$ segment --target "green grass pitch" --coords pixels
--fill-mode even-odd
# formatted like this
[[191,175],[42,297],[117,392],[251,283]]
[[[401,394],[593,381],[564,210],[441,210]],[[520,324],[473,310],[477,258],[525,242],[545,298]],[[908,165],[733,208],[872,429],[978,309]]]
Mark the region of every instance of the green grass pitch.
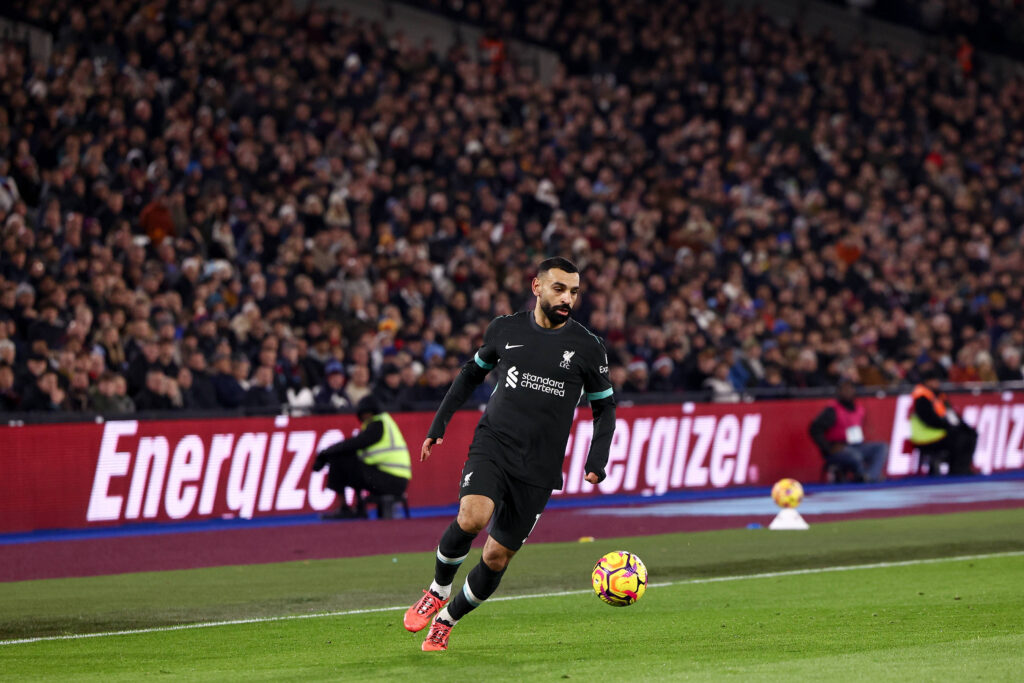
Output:
[[[592,543],[526,545],[495,597],[455,627],[448,653],[420,653],[421,634],[410,634],[401,627],[401,613],[431,578],[432,557],[429,553],[0,584],[0,641],[141,629],[147,632],[0,645],[0,680],[137,680],[145,678],[224,680],[556,680],[620,678],[630,680],[1018,680],[1024,667],[1024,509],[814,524],[807,533],[740,530],[598,540]],[[616,549],[633,550],[647,563],[652,584],[642,601],[627,609],[604,606],[589,589],[589,569],[602,553]],[[234,619],[253,622],[173,630],[151,630]]]

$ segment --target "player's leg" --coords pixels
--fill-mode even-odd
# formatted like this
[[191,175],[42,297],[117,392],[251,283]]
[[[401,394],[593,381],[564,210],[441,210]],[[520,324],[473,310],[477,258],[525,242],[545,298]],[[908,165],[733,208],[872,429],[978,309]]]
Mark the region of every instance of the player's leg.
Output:
[[436,551],[434,580],[419,601],[407,610],[403,622],[406,629],[415,632],[423,629],[448,600],[455,575],[468,554],[473,540],[489,523],[495,509],[495,500],[501,500],[502,476],[492,462],[469,459],[464,466],[460,490],[460,506],[458,516],[443,533]]
[[480,562],[471,570],[462,589],[457,592],[449,604],[441,610],[431,624],[431,629],[421,648],[424,651],[447,650],[448,639],[451,630],[459,620],[486,600],[495,592],[510,561],[517,551],[506,547],[497,541],[492,536],[488,536]]
[[431,589],[447,600],[452,582],[459,568],[468,554],[473,540],[488,524],[495,508],[494,502],[486,496],[474,494],[465,496],[461,499],[458,516],[448,527],[442,537],[438,547],[435,565],[435,577]]
[[487,537],[480,562],[471,570],[461,591],[456,594],[447,608],[443,610],[439,618],[445,619],[453,624],[488,599],[496,590],[509,563],[517,551],[503,545],[492,536]]
[[426,627],[434,616],[447,602],[451,592],[451,587],[456,573],[468,554],[473,540],[489,521],[494,509],[494,502],[485,496],[477,495],[468,495],[461,498],[459,513],[442,535],[436,551],[434,579],[420,600],[408,609],[403,619],[404,628],[412,632],[417,632]]
[[511,559],[526,541],[540,517],[552,492],[548,489],[506,480],[505,495],[496,515],[493,527],[484,547],[481,560],[470,572],[461,591],[456,592],[448,606],[441,610],[433,623],[431,631],[423,645],[424,650],[447,650],[447,641],[450,630],[460,619],[487,600],[497,589]]

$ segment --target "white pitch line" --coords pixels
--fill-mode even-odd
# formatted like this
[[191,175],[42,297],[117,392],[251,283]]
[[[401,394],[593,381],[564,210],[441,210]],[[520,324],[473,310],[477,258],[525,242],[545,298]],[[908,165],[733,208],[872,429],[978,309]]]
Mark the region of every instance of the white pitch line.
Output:
[[[359,609],[342,611],[229,620],[106,632],[47,636],[0,641],[0,646],[52,641],[69,640],[166,632],[225,626],[276,622],[305,619],[328,618],[374,613],[405,610],[407,606],[399,606]],[[689,579],[670,582],[650,583],[649,587],[663,587],[785,577],[824,573],[877,569],[940,563],[1024,556],[1024,551],[1009,551],[1009,552],[922,559],[901,561],[802,569],[753,574]],[[491,602],[558,597],[590,593],[591,589],[519,595],[491,598]]]

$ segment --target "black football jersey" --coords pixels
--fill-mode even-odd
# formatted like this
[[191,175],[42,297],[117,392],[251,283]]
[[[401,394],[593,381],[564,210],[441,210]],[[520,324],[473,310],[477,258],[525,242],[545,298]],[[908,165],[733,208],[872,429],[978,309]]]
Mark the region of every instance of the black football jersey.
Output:
[[612,399],[613,390],[608,374],[608,360],[603,342],[583,325],[571,319],[559,329],[546,329],[537,324],[532,310],[494,319],[485,332],[483,344],[473,359],[482,369],[497,369],[498,381],[475,432],[469,455],[501,461],[511,477],[536,485],[557,489],[562,487],[562,464],[575,410],[584,396],[590,401]]

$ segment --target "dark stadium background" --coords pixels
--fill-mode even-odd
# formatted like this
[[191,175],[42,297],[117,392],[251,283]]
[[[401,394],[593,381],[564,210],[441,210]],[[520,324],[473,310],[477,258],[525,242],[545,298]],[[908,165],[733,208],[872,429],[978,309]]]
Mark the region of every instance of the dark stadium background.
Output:
[[[637,420],[678,412],[788,414],[780,437],[752,446],[760,471],[822,476],[805,427],[841,378],[854,379],[876,414],[876,438],[891,439],[899,477],[916,468],[892,405],[932,369],[983,433],[974,464],[984,473],[1016,467],[1024,326],[1021,237],[1024,229],[1024,80],[1020,58],[1022,11],[1019,2],[940,0],[917,2],[475,2],[427,0],[412,3],[113,0],[91,3],[18,1],[2,7],[0,66],[0,410],[9,477],[48,515],[86,515],[72,500],[88,499],[100,443],[48,444],[22,425],[69,423],[61,433],[101,433],[94,423],[129,417],[146,421],[139,434],[179,429],[161,421],[221,418],[239,435],[270,416],[345,413],[367,393],[417,425],[433,411],[493,317],[531,306],[529,283],[538,260],[558,253],[578,262],[584,291],[574,316],[605,340],[618,402]],[[47,445],[84,475],[59,486],[37,476],[25,460]],[[492,387],[483,385],[469,406],[485,401]]]

